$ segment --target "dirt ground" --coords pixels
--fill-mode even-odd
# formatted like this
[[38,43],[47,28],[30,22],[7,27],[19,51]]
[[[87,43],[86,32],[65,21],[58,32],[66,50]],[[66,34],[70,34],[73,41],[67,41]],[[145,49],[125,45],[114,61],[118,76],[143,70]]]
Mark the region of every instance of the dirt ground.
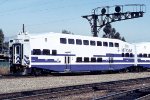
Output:
[[1,67],[0,65],[0,75],[4,75],[9,74],[10,69],[8,68],[10,67]]

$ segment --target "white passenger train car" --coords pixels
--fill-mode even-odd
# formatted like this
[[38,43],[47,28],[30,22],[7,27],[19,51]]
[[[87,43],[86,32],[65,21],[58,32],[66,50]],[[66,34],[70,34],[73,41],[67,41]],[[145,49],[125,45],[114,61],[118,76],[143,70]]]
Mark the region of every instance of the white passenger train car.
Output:
[[[53,72],[83,72],[111,70],[118,70],[125,69],[129,67],[134,66],[145,64],[147,62],[143,63],[139,62],[149,58],[140,58],[140,57],[136,55],[139,54],[143,47],[142,48],[140,44],[136,46],[136,45],[121,41],[122,40],[95,37],[87,36],[76,35],[68,34],[56,33],[50,32],[52,33],[34,34],[35,35],[31,34],[24,33],[18,34],[16,38],[12,40],[10,40],[10,55],[11,53],[10,64],[11,72],[15,73],[20,72],[24,72],[31,73],[38,70],[38,71],[47,70]],[[149,54],[148,50],[148,46],[146,50],[140,53],[144,54],[145,52]]]
[[150,68],[150,42],[144,42],[136,44],[137,58],[137,63],[138,61],[137,65],[139,66],[142,66],[146,68]]

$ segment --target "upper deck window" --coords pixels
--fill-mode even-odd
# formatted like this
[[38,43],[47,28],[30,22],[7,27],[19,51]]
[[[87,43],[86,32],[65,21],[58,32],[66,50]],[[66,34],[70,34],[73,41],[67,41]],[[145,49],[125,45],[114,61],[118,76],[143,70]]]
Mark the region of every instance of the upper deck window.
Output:
[[93,46],[95,46],[95,41],[90,41],[90,45]]
[[102,46],[102,42],[101,41],[97,41],[97,46]]
[[83,40],[84,45],[89,45],[89,41],[87,40]]
[[76,44],[78,45],[82,45],[82,40],[80,39],[76,39]]
[[107,42],[103,42],[103,46],[107,47],[108,45],[108,43]]
[[33,55],[41,55],[41,50],[39,49],[33,49]]
[[60,43],[65,44],[67,43],[66,38],[60,38]]
[[119,47],[119,43],[115,43],[115,47]]
[[70,44],[74,44],[74,39],[68,39],[68,43]]
[[113,43],[111,42],[109,42],[109,47],[113,47]]

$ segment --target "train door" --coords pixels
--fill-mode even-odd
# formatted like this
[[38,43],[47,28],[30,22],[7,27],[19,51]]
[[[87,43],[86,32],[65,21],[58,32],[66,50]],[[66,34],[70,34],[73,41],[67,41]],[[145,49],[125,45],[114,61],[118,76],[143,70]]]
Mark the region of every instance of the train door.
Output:
[[114,69],[113,62],[114,62],[113,57],[113,55],[110,55],[109,58],[109,69],[112,70]]
[[21,64],[21,52],[22,54],[21,49],[21,44],[19,42],[18,44],[14,44],[13,47],[13,64]]
[[65,72],[70,72],[71,68],[71,56],[65,56]]

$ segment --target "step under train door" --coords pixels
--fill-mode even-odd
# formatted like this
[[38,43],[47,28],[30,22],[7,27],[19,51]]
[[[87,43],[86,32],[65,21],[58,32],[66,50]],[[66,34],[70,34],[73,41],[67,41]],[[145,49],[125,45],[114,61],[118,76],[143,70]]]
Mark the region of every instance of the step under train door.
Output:
[[13,44],[13,64],[21,64],[22,62],[22,47],[20,43],[16,43],[18,44]]

